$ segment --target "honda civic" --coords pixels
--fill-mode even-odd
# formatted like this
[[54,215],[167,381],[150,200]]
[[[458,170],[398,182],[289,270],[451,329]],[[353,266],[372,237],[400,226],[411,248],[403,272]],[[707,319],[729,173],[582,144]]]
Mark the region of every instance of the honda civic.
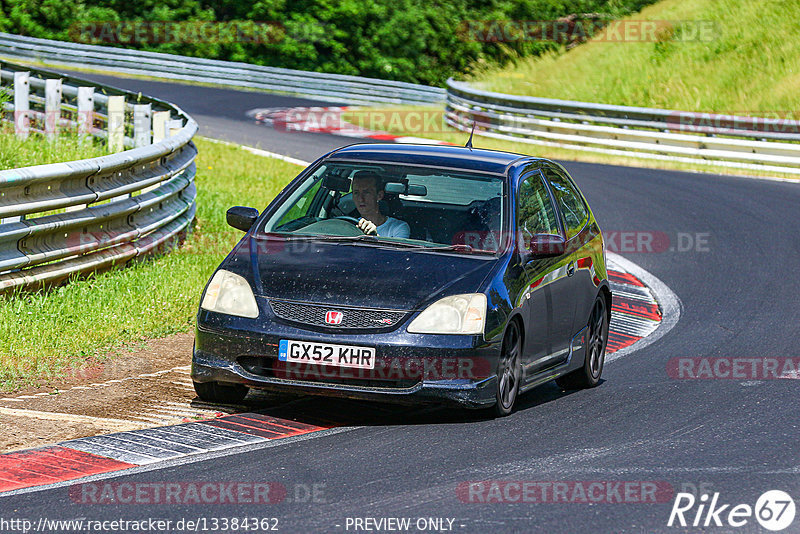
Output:
[[611,302],[602,233],[584,196],[563,166],[546,159],[469,147],[390,144],[358,144],[335,150],[304,169],[263,211],[239,206],[228,209],[226,222],[246,233],[213,274],[201,297],[191,372],[197,395],[205,401],[236,404],[252,389],[410,403],[445,403],[490,410],[501,416],[511,413],[519,394],[553,379],[564,389],[591,388],[600,382],[608,336]]

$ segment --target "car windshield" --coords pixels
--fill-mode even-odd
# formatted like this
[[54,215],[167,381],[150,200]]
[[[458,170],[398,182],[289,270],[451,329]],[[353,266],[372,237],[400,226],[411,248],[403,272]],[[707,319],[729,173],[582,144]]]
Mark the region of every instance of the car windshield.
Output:
[[[501,176],[447,169],[381,163],[325,162],[305,179],[272,214],[261,230],[269,234],[282,234],[295,238],[351,241],[380,246],[391,246],[466,253],[495,253],[500,249],[504,220],[504,180]],[[368,227],[358,228],[361,219],[371,222],[377,235]]]

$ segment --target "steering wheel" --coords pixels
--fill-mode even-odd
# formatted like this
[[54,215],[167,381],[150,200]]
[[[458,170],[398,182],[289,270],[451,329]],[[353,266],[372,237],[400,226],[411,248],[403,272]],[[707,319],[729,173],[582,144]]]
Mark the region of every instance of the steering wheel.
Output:
[[358,225],[359,221],[360,220],[353,217],[347,216],[337,216],[333,219],[338,219],[346,221],[351,223],[356,226]]
[[359,226],[358,228],[359,221],[360,220],[353,217],[347,216],[336,216],[338,217],[334,217],[334,219],[339,219],[350,223],[354,225],[357,229],[363,233],[364,232]]

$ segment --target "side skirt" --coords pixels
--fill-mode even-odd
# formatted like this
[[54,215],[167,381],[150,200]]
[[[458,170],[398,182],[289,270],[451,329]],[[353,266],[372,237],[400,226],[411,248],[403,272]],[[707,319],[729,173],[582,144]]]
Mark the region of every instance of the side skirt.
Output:
[[[540,371],[532,377],[528,383],[520,387],[520,393],[523,393],[537,386],[555,379],[575,369],[578,362],[573,362],[573,356],[576,352],[583,351],[585,343],[585,335],[589,326],[584,326],[572,339],[570,345],[569,353],[566,360],[562,363],[554,367],[548,368]],[[583,361],[579,362],[582,366]]]

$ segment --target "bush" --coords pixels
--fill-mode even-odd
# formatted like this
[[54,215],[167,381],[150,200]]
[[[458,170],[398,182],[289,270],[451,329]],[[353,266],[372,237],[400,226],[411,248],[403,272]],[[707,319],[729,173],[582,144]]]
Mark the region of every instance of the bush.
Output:
[[[84,32],[91,22],[174,21],[210,21],[233,22],[248,36],[257,31],[255,22],[274,23],[264,42],[250,42],[246,39],[222,39],[218,41],[188,38],[175,42],[123,43],[119,44],[147,50],[305,70],[366,76],[441,86],[449,76],[470,73],[475,67],[488,64],[505,64],[522,56],[537,55],[561,46],[557,43],[541,41],[484,42],[470,37],[467,21],[552,20],[572,14],[596,14],[605,19],[618,17],[635,11],[655,0],[522,0],[511,2],[504,0],[342,0],[336,3],[325,0],[257,0],[253,2],[193,0],[168,0],[161,2],[104,1],[101,6],[77,0],[7,0],[0,4],[0,30],[30,36],[63,40],[84,40],[94,32]],[[101,44],[111,44],[103,37]]]

